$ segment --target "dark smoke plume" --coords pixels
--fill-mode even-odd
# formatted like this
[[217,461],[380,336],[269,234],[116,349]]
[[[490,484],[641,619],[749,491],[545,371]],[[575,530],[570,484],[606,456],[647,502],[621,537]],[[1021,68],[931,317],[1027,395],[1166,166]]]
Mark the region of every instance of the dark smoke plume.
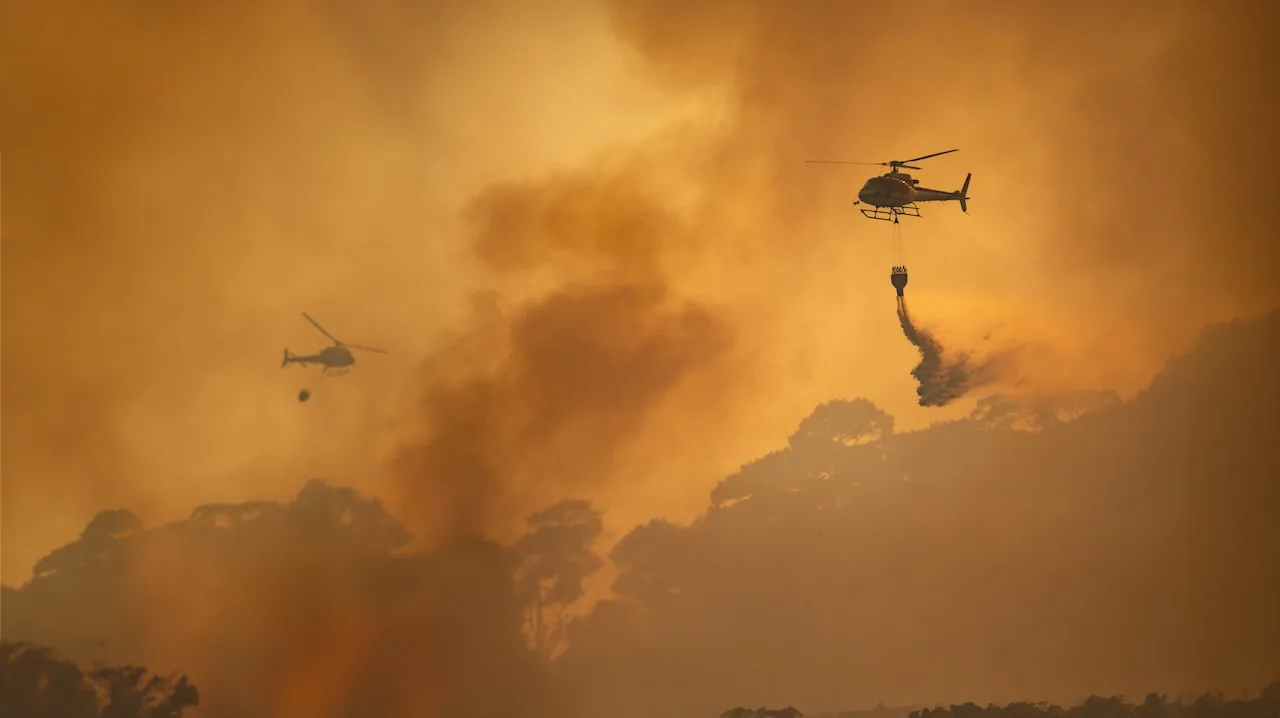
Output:
[[[511,308],[492,311],[468,330],[466,347],[447,347],[428,366],[430,375],[419,406],[425,430],[418,440],[407,443],[396,459],[406,508],[426,542],[473,538],[519,526],[529,506],[549,504],[560,491],[581,492],[607,483],[618,455],[643,434],[649,418],[672,393],[690,381],[727,382],[724,361],[733,347],[733,326],[712,307],[680,297],[658,261],[671,237],[680,236],[681,226],[646,190],[643,174],[626,170],[615,172],[589,166],[578,172],[489,187],[475,197],[466,210],[474,231],[468,244],[497,283],[488,297]],[[550,289],[531,298],[511,297],[518,280],[550,266],[557,271]],[[470,347],[482,334],[493,341],[488,346]]]
[[945,349],[931,333],[916,326],[910,315],[904,297],[897,297],[897,314],[905,336],[921,353],[921,361],[911,372],[919,383],[917,391],[920,406],[942,407],[963,396],[971,390],[994,379],[994,359],[976,363],[967,352],[950,359],[944,357]]

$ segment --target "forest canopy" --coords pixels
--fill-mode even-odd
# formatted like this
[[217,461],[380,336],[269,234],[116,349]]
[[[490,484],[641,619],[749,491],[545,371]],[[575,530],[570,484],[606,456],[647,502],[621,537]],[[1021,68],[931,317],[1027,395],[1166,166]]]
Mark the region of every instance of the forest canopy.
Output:
[[[895,433],[892,417],[864,399],[827,401],[800,423],[781,449],[745,464],[711,491],[705,514],[687,526],[654,518],[601,554],[602,515],[586,501],[566,500],[530,517],[524,538],[512,545],[458,541],[430,554],[406,553],[411,534],[377,499],[319,480],[308,481],[293,501],[201,506],[184,521],[148,528],[128,510],[110,509],[93,518],[79,537],[41,559],[30,582],[3,592],[2,630],[6,640],[34,640],[81,664],[144,665],[186,672],[201,689],[201,716],[293,715],[319,700],[344,716],[391,716],[404,704],[461,716],[539,716],[568,711],[589,715],[717,714],[725,705],[798,704],[818,712],[876,703],[939,705],[968,700],[1011,704],[998,715],[1040,715],[1021,700],[1073,701],[1085,696],[1266,686],[1280,671],[1280,616],[1273,610],[1280,569],[1273,517],[1280,514],[1280,463],[1272,429],[1280,420],[1280,312],[1258,320],[1211,327],[1191,352],[1170,362],[1149,388],[1130,401],[1088,395],[1027,404],[1010,398],[985,402],[971,418],[909,433]],[[1087,715],[1254,715],[1245,704],[1227,701],[1208,714],[1195,707],[1095,703]],[[591,604],[587,583],[607,568],[615,573],[608,596]],[[959,705],[920,717],[997,714]]]

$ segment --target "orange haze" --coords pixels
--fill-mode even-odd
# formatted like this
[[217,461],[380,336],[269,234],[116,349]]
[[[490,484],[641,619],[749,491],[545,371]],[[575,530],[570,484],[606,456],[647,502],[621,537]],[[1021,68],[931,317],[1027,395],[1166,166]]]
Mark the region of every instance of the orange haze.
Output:
[[[99,509],[128,506],[150,525],[181,518],[196,504],[290,498],[313,475],[380,496],[422,542],[511,537],[529,512],[572,495],[603,507],[613,537],[657,514],[684,521],[705,507],[707,491],[740,463],[774,448],[816,404],[836,396],[867,396],[908,430],[970,413],[975,396],[938,410],[917,406],[911,368],[919,359],[894,317],[889,226],[861,218],[849,202],[873,168],[803,164],[804,159],[889,160],[960,147],[914,174],[927,186],[953,190],[972,171],[970,216],[945,203],[904,224],[912,315],[950,348],[1013,352],[1014,359],[991,391],[1025,395],[1108,388],[1130,397],[1208,321],[1254,315],[1280,302],[1272,174],[1278,166],[1273,5],[1262,3],[831,2],[824,0],[593,0],[434,2],[85,3],[49,0],[8,6],[0,23],[3,169],[3,582],[22,584],[39,558],[72,539]],[[342,340],[384,348],[388,355],[361,354],[349,376],[323,380],[316,369],[278,368],[281,349],[316,350],[325,341],[299,317],[306,310]],[[344,671],[331,650],[302,672]],[[369,629],[352,624],[329,647],[361,642]]]

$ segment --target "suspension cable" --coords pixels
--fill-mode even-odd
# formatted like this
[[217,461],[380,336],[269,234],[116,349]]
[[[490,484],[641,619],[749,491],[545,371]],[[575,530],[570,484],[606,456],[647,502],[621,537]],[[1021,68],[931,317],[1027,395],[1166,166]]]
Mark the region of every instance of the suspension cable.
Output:
[[895,266],[904,266],[905,262],[904,243],[903,244],[901,225],[895,216],[892,229],[892,253]]

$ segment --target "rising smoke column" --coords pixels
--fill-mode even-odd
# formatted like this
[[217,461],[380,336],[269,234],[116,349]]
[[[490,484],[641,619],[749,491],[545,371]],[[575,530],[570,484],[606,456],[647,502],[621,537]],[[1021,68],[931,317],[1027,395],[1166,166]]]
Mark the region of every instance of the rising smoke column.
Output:
[[920,406],[939,407],[944,406],[963,396],[971,390],[994,379],[994,359],[975,363],[967,352],[950,359],[944,358],[945,350],[932,334],[916,326],[910,315],[904,297],[897,297],[897,314],[905,336],[921,353],[921,361],[911,372],[919,383],[917,390]]
[[[675,391],[693,385],[732,386],[731,357],[736,332],[729,318],[710,306],[683,298],[660,260],[667,244],[686,230],[646,188],[646,175],[632,167],[586,166],[576,171],[488,187],[475,196],[465,211],[473,230],[469,246],[493,280],[498,303],[510,305],[467,327],[463,336],[484,346],[446,346],[430,362],[416,417],[424,429],[403,446],[394,463],[400,494],[416,533],[428,541],[447,542],[502,533],[502,527],[520,526],[526,513],[560,494],[587,492],[609,481],[619,455],[645,433],[646,422]],[[553,283],[533,297],[507,297],[523,277],[550,270]]]

